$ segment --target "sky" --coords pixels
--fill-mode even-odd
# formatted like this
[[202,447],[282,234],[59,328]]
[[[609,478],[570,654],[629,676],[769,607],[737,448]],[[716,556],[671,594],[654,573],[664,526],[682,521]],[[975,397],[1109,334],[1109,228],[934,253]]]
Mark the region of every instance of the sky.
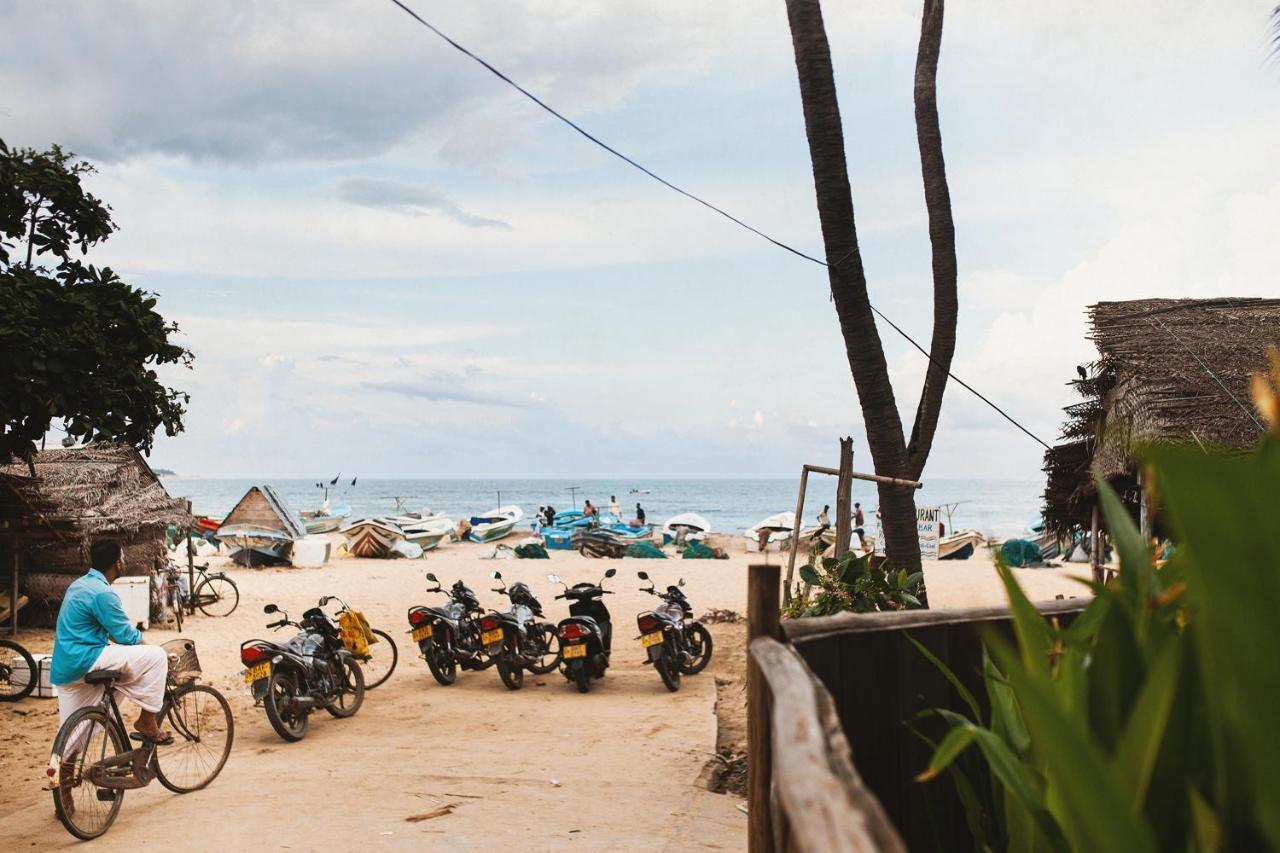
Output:
[[[678,196],[583,140],[384,0],[282,0],[270,4],[0,0],[0,134],[12,147],[60,144],[97,165],[90,189],[111,205],[120,231],[88,257],[156,295],[196,360],[164,377],[192,396],[183,434],[157,439],[152,464],[199,477],[311,477],[342,469],[368,477],[794,477],[802,463],[836,465],[839,435],[855,436],[855,469],[870,470],[861,418],[824,272]],[[939,73],[939,109],[957,233],[960,315],[954,371],[1048,442],[1058,435],[1076,366],[1091,360],[1084,309],[1100,299],[1274,295],[1280,259],[1280,63],[1270,53],[1269,0],[1038,3],[977,0],[948,7]],[[780,240],[815,255],[822,247],[784,3],[774,0],[605,3],[405,0],[419,13],[614,147]],[[861,246],[872,302],[921,342],[931,337],[932,276],[911,98],[920,3],[851,0],[825,3]],[[1038,478],[1043,448],[952,383],[924,477]],[[880,328],[904,425],[909,431],[926,360],[883,323]]]

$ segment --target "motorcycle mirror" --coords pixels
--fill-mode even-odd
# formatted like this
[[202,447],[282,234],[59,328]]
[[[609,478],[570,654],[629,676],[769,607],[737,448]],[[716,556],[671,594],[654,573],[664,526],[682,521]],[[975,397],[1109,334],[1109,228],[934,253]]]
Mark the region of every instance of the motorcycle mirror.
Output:
[[616,569],[610,567],[605,573],[604,578],[611,578],[616,575]]
[[501,580],[502,576],[500,572],[495,570],[495,571],[491,572],[491,577],[495,579]]
[[425,576],[428,580],[439,583],[437,578],[434,573],[428,572]]
[[637,574],[638,578],[642,580],[649,580],[649,577],[646,571],[638,571]]
[[679,578],[678,582],[678,586],[683,587],[685,584],[685,579],[683,578]]
[[318,606],[324,606],[328,604],[333,598],[327,595],[322,597],[318,603]]
[[279,611],[279,608],[274,603],[270,603],[264,606],[263,611],[266,614],[273,614]]

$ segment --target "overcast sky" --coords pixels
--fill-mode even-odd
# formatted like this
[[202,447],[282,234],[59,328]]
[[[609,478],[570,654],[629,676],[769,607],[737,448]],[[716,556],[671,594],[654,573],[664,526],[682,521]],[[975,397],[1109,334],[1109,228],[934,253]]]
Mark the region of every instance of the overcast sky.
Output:
[[[160,311],[179,322],[197,362],[169,379],[193,395],[185,434],[158,442],[153,463],[200,476],[309,477],[339,469],[370,477],[794,477],[801,462],[834,464],[839,434],[854,434],[860,468],[869,466],[861,421],[824,271],[740,230],[595,149],[383,0],[283,0],[274,3],[0,0],[0,135],[12,146],[64,145],[99,166],[91,188],[112,205],[121,231],[89,257],[160,296]],[[1034,3],[978,0],[949,6],[939,76],[941,122],[958,235],[961,314],[955,370],[1047,440],[1056,437],[1075,365],[1090,359],[1082,311],[1097,299],[1275,294],[1280,258],[1280,64],[1268,57],[1268,13],[1275,0]],[[813,254],[822,250],[784,5],[781,0],[410,2],[421,14],[622,151],[777,237]],[[920,2],[826,2],[859,228],[872,301],[922,342],[929,339],[932,279],[910,98]],[[952,384],[926,476],[1038,478],[1041,448]],[[882,325],[898,398],[909,430],[925,360]]]

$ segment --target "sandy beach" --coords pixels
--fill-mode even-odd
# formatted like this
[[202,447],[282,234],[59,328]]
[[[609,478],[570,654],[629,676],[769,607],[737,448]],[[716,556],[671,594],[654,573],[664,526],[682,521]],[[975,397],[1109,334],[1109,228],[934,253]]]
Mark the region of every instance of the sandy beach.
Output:
[[[412,845],[447,850],[480,850],[498,845],[532,849],[745,849],[747,826],[736,794],[708,791],[707,780],[717,747],[744,752],[744,624],[712,624],[715,658],[703,675],[685,678],[679,693],[667,692],[634,641],[634,616],[654,600],[639,591],[635,571],[646,570],[662,584],[682,576],[696,613],[716,608],[745,612],[746,567],[763,556],[742,552],[738,539],[730,559],[715,561],[597,560],[559,551],[548,561],[487,560],[493,545],[451,544],[412,562],[336,558],[320,569],[246,569],[215,556],[209,565],[230,571],[241,589],[240,607],[228,618],[191,617],[182,634],[195,640],[207,681],[226,693],[237,727],[233,752],[221,776],[206,790],[178,797],[157,785],[128,793],[118,821],[96,847],[132,851],[168,838],[180,848],[213,844],[225,849],[401,849]],[[553,622],[567,613],[544,575],[554,571],[570,582],[597,579],[610,566],[618,569],[608,602],[616,627],[612,668],[582,696],[557,673],[527,677],[522,691],[507,691],[494,670],[461,673],[455,686],[439,687],[407,639],[405,613],[409,605],[435,603],[423,574],[432,570],[447,584],[460,577],[477,591],[486,607],[500,605],[488,572],[530,583]],[[261,607],[273,602],[297,615],[324,594],[338,594],[399,640],[400,660],[396,672],[349,721],[317,714],[304,741],[288,745],[278,738],[240,680],[239,643],[269,635]],[[57,721],[57,700],[29,699],[0,707],[0,734],[6,745],[0,767],[0,845],[7,849],[76,847],[56,819],[49,794],[40,787]],[[1004,594],[989,559],[981,554],[971,560],[930,563],[925,571],[933,608],[1001,605]],[[1088,594],[1076,578],[1087,575],[1087,566],[1017,571],[1032,600]],[[27,630],[17,638],[37,653],[51,650],[52,630]],[[158,644],[178,634],[154,626],[146,640]],[[410,821],[443,806],[453,808],[438,818]],[[785,563],[785,555],[768,554],[766,560]]]

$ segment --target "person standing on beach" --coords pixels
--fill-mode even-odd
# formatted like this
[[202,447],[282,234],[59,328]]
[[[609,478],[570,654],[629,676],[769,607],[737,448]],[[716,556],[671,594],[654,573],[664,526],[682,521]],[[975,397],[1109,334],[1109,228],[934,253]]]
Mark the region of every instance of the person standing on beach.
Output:
[[585,500],[584,503],[583,515],[587,517],[593,517],[598,516],[599,512],[598,508],[593,505],[589,500]]
[[611,496],[607,511],[614,516],[617,520],[621,521],[621,509],[616,497],[617,496]]
[[855,502],[854,509],[854,532],[859,538],[861,548],[864,552],[868,551],[865,536],[865,518],[860,503]]
[[829,509],[829,505],[824,505],[817,517],[819,525],[819,529],[815,535],[815,538],[819,537],[830,528]]
[[640,503],[636,502],[636,514],[637,526],[644,526],[646,523],[646,515]]

